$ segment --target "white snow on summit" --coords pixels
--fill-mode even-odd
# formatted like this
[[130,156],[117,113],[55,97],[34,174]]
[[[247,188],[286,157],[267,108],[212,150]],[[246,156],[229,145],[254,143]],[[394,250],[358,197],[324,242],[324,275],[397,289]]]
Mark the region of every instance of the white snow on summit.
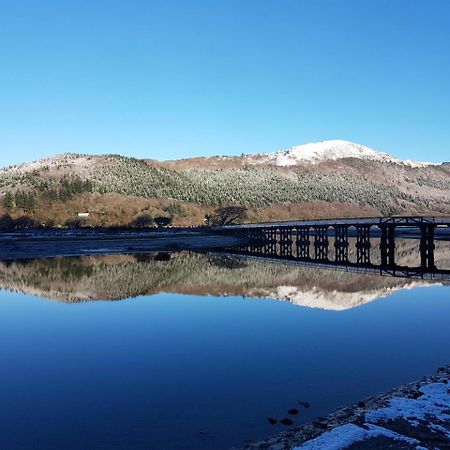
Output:
[[365,146],[344,140],[328,140],[300,145],[267,154],[255,154],[246,156],[250,163],[259,164],[263,163],[281,166],[291,166],[308,163],[313,164],[328,160],[336,160],[344,158],[356,158],[384,162],[388,162],[416,167],[420,167],[432,164],[428,163],[400,160],[387,153],[380,152]]

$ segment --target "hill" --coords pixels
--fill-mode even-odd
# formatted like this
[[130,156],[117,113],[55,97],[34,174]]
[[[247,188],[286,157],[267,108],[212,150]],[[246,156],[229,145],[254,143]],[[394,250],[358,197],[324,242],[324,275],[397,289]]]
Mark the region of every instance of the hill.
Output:
[[93,225],[116,225],[129,223],[141,214],[171,216],[177,225],[195,225],[203,223],[204,215],[221,205],[238,204],[248,208],[248,220],[273,220],[280,219],[403,214],[450,214],[450,165],[402,161],[389,155],[346,141],[325,141],[270,153],[224,157],[196,158],[173,161],[142,160],[115,155],[98,155],[64,154],[0,170],[0,194],[3,213],[9,212],[13,217],[25,214],[40,222],[62,225],[75,218],[78,212],[90,212],[86,223]]

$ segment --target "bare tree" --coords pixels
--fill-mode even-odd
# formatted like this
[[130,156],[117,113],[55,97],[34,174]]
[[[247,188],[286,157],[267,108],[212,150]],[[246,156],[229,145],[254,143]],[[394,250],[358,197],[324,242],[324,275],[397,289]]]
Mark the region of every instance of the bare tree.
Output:
[[247,209],[242,206],[229,206],[216,209],[212,215],[208,216],[208,223],[214,226],[222,226],[227,225],[241,221],[246,218],[247,213]]

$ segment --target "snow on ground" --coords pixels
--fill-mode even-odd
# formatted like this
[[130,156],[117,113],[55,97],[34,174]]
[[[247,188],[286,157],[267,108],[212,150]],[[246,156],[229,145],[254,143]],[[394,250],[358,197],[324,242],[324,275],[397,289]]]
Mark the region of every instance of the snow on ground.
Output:
[[249,155],[246,157],[250,163],[262,163],[273,164],[279,166],[291,166],[306,163],[315,164],[327,160],[336,160],[344,158],[356,158],[384,162],[389,162],[399,164],[403,164],[412,167],[421,167],[434,164],[432,163],[419,162],[408,160],[400,160],[387,153],[380,152],[365,146],[345,140],[328,140],[300,145],[267,154],[259,154]]
[[0,169],[4,172],[15,173],[26,173],[38,170],[56,168],[60,166],[64,166],[76,168],[84,168],[92,165],[94,160],[92,156],[86,155],[68,153],[64,153],[33,161],[32,162],[19,164],[8,168]]
[[296,447],[292,450],[341,450],[359,442],[366,441],[371,438],[383,436],[391,439],[395,441],[402,441],[412,445],[416,445],[416,449],[423,448],[418,446],[420,443],[418,440],[407,437],[378,426],[370,424],[365,428],[352,424],[345,424],[321,435],[317,438],[307,442],[299,447]]
[[[415,418],[410,423],[417,424],[419,420],[428,420],[431,416],[442,422],[446,421],[450,421],[450,398],[449,385],[442,383],[432,383],[419,388],[424,395],[416,399],[401,397],[395,397],[389,401],[389,406],[372,411],[366,414],[366,420],[371,423],[377,423],[402,418]],[[450,430],[439,429],[450,438]]]
[[[370,411],[365,414],[365,422],[360,425],[349,423],[342,425],[322,434],[316,438],[308,441],[301,445],[293,448],[293,450],[343,450],[351,446],[361,446],[365,442],[370,449],[370,439],[384,437],[396,441],[402,441],[417,449],[426,448],[420,445],[428,443],[406,436],[412,434],[411,429],[417,428],[419,436],[423,436],[423,430],[419,431],[419,427],[427,426],[430,437],[430,443],[433,433],[439,433],[450,440],[450,394],[449,385],[445,383],[428,383],[419,388],[421,395],[415,399],[403,396],[396,396],[390,399],[387,406]],[[405,434],[398,433],[388,428],[396,421],[401,421]]]

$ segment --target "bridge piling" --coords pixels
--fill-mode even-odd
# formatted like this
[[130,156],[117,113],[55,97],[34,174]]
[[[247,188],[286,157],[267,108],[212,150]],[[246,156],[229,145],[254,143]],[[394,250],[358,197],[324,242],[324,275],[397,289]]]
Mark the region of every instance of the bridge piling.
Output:
[[309,227],[297,227],[296,238],[296,243],[297,251],[296,256],[300,259],[310,259],[310,236]]
[[370,231],[371,225],[356,225],[357,237],[356,247],[357,251],[357,264],[370,264],[370,250],[371,246],[370,237]]
[[266,239],[265,245],[263,251],[267,254],[271,255],[275,255],[276,253],[276,230],[272,228],[265,228],[263,232],[265,233]]
[[293,240],[291,239],[292,233],[292,228],[281,228],[279,229],[280,235],[280,239],[279,243],[280,247],[280,256],[292,256],[292,244]]
[[328,247],[329,243],[328,236],[328,226],[314,226],[315,236],[314,242],[315,254],[315,260],[328,260]]
[[395,225],[391,224],[380,226],[381,232],[380,248],[381,254],[381,264],[388,267],[393,267],[396,265],[395,260]]
[[348,262],[348,249],[349,245],[348,238],[348,226],[344,225],[334,225],[335,235],[335,240],[334,244],[335,250],[335,262]]
[[434,242],[434,235],[435,225],[431,224],[427,224],[420,227],[421,231],[420,245],[421,265],[422,269],[435,270],[434,251],[435,247]]

